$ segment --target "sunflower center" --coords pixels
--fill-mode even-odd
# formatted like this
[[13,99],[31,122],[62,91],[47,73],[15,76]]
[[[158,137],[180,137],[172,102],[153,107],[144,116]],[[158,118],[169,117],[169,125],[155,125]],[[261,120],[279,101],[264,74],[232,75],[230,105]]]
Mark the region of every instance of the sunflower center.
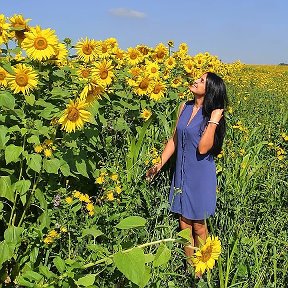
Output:
[[152,67],[151,70],[152,73],[156,73],[157,71],[158,70],[154,67]]
[[83,78],[88,78],[90,74],[90,71],[87,69],[83,70],[82,69],[81,74]]
[[138,54],[135,52],[131,52],[130,57],[133,61],[134,60],[137,58]]
[[139,87],[140,89],[144,90],[148,88],[149,82],[147,79],[143,79],[140,84]]
[[161,92],[161,89],[160,85],[156,85],[154,88],[154,91],[153,89],[154,94],[157,94]]
[[168,65],[173,65],[173,61],[174,60],[170,59],[169,58]]
[[25,73],[20,73],[16,75],[15,80],[18,85],[18,86],[23,87],[25,87],[28,83],[29,78],[28,77]]
[[106,53],[108,50],[107,46],[102,46],[102,53]]
[[2,71],[0,71],[0,81],[4,80],[6,76],[6,73]]
[[46,49],[48,45],[47,40],[43,37],[39,36],[41,37],[37,37],[34,42],[34,47],[38,50],[42,50]]
[[207,262],[211,257],[212,253],[212,246],[210,246],[206,249],[204,250],[206,251],[202,251],[202,260],[203,262]]
[[93,51],[93,49],[92,45],[88,44],[84,45],[83,45],[82,49],[83,53],[87,55],[91,55]]
[[107,78],[108,76],[108,70],[106,69],[104,69],[100,71],[100,77],[102,80]]
[[74,107],[72,107],[69,112],[67,117],[70,121],[75,122],[79,119],[80,115],[79,110]]
[[162,51],[158,51],[157,54],[157,58],[161,58],[160,59],[164,57],[165,55],[164,51],[160,50]]

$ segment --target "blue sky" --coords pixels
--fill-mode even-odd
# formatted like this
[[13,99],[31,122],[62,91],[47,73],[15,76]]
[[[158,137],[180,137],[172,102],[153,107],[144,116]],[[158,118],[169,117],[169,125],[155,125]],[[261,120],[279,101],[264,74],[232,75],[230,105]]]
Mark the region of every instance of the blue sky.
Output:
[[176,47],[182,42],[186,42],[189,47],[189,54],[193,55],[202,52],[208,52],[219,57],[223,62],[233,62],[237,60],[249,64],[278,64],[282,62],[288,63],[288,20],[287,16],[288,6],[288,0],[207,0],[203,1],[185,0],[174,1],[168,0],[88,0],[83,1],[53,0],[42,1],[36,0],[0,0],[0,12],[9,17],[16,13],[22,14],[26,18],[31,18],[30,25],[39,25],[43,28],[53,28],[61,41],[66,37],[72,38],[74,43],[81,38],[87,37],[102,40],[111,37],[116,37],[122,50],[141,43],[153,47],[161,42],[166,43],[170,40],[174,41]]

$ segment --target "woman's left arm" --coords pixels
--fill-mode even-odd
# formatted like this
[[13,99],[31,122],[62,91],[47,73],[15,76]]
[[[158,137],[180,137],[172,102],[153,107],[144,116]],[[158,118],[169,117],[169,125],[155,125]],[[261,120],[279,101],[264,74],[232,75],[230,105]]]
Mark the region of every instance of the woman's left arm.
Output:
[[223,114],[224,109],[216,109],[212,111],[210,119],[206,128],[204,132],[203,133],[198,145],[198,152],[201,154],[206,154],[213,146],[214,142],[214,138],[217,125],[217,124],[214,123],[219,123],[219,122],[223,116],[222,112]]

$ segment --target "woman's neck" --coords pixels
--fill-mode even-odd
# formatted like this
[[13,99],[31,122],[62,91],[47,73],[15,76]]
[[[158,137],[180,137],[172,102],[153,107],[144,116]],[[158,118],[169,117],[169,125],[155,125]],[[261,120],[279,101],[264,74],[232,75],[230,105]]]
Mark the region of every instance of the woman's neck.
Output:
[[198,109],[198,107],[202,107],[203,105],[203,101],[204,99],[203,98],[199,98],[195,97],[194,103],[196,104],[194,104]]

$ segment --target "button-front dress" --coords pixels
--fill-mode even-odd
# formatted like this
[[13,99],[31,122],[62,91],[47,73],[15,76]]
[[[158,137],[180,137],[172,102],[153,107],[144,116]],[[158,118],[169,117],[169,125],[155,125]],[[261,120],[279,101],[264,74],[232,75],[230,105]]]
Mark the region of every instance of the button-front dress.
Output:
[[203,122],[202,108],[200,108],[188,125],[193,109],[194,101],[187,101],[180,115],[176,129],[177,137],[176,160],[175,168],[173,174],[169,197],[170,207],[171,211],[179,214],[188,219],[195,220],[202,220],[207,218],[215,213],[216,203],[216,185],[217,185],[215,164],[213,156],[209,153],[202,155],[198,153],[197,149],[203,130],[202,120]]

